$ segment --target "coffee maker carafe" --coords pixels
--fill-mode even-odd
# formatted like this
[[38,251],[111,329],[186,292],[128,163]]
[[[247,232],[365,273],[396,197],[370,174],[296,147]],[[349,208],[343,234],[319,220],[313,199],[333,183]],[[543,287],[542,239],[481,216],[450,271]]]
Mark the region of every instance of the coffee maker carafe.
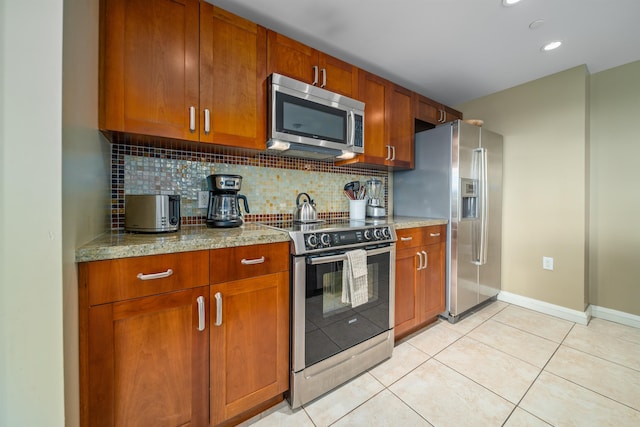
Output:
[[382,194],[383,186],[382,181],[378,179],[374,178],[366,181],[366,193],[368,198],[368,202],[366,208],[366,217],[376,218],[385,217],[386,213],[385,209],[380,200]]
[[208,228],[220,228],[237,227],[243,224],[242,214],[240,210],[239,199],[243,199],[245,212],[249,213],[248,202],[246,196],[237,193],[241,190],[242,176],[238,175],[215,174],[207,177],[207,181],[209,189],[209,200],[206,223]]

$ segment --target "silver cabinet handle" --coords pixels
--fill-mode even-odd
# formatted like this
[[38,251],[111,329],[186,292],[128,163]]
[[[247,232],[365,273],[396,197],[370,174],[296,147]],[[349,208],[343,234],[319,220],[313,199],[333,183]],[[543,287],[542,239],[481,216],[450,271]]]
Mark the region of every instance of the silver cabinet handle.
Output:
[[440,236],[440,233],[430,233],[431,238],[432,237],[436,237]]
[[173,273],[173,269],[169,269],[164,272],[163,272],[148,274],[139,273],[136,277],[140,280],[146,281],[147,280],[152,280],[157,279],[166,278],[172,275]]
[[204,296],[200,296],[197,298],[198,312],[198,326],[197,330],[200,331],[204,331],[206,326],[205,319],[205,301]]
[[210,118],[210,111],[209,109],[205,109],[204,112],[204,133],[208,135],[210,131],[210,127],[211,123]]
[[241,260],[241,264],[246,265],[251,265],[260,264],[265,262],[265,258],[263,255],[262,257],[255,259],[243,259]]
[[390,160],[393,161],[396,159],[396,150],[395,146],[391,146],[392,152],[392,156]]
[[318,66],[313,66],[314,78],[312,85],[317,85],[318,81]]
[[322,76],[322,85],[319,87],[324,88],[326,86],[327,78],[327,73],[325,68],[323,68],[322,70],[321,68]]
[[414,238],[411,236],[407,237],[401,237],[401,241],[410,241]]
[[442,110],[443,112],[443,122],[444,124],[447,120],[447,114],[446,110]]
[[214,296],[214,297],[216,301],[216,317],[215,326],[221,326],[222,324],[222,296],[220,292],[217,292]]
[[422,258],[422,254],[421,252],[417,252],[416,254],[419,258],[419,264],[417,270],[422,270],[422,266],[423,262]]
[[387,155],[385,159],[386,160],[390,160],[391,156],[391,147],[390,145],[386,145],[387,149]]
[[196,126],[196,111],[194,106],[190,106],[189,109],[189,129],[191,133],[195,132]]
[[424,264],[423,269],[427,269],[428,265],[428,255],[426,251],[421,251],[424,256]]

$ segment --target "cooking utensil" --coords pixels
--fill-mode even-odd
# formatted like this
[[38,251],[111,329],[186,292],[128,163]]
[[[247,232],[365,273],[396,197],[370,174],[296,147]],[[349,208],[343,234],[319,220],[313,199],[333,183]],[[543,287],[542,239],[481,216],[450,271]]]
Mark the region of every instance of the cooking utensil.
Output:
[[344,188],[344,190],[352,190],[355,192],[357,192],[361,186],[359,181],[353,181],[348,183],[347,183]]

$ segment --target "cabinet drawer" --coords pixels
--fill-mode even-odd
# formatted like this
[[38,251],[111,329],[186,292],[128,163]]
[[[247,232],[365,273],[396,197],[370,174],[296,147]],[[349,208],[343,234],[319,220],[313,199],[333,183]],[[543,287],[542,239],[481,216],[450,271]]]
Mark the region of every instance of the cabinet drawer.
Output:
[[397,238],[396,249],[399,250],[423,245],[423,241],[424,237],[423,228],[419,227],[420,228],[416,228],[402,229],[396,230]]
[[427,245],[434,244],[446,241],[446,225],[440,225],[436,226],[431,226],[424,228],[424,244]]
[[283,242],[281,243],[267,244],[218,249],[211,250],[210,259],[211,284],[221,283],[289,270],[289,242]]
[[111,260],[90,262],[85,264],[88,287],[89,305],[94,305],[152,295],[171,291],[209,285],[209,250],[182,253],[136,257]]

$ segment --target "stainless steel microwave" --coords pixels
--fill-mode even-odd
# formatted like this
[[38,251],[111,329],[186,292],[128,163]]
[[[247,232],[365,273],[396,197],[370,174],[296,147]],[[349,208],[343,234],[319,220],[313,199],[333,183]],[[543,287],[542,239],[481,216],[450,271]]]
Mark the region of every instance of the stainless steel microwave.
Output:
[[270,152],[290,156],[325,160],[353,158],[356,154],[364,153],[364,103],[336,93],[274,73],[269,78],[269,98],[268,137],[267,148]]

